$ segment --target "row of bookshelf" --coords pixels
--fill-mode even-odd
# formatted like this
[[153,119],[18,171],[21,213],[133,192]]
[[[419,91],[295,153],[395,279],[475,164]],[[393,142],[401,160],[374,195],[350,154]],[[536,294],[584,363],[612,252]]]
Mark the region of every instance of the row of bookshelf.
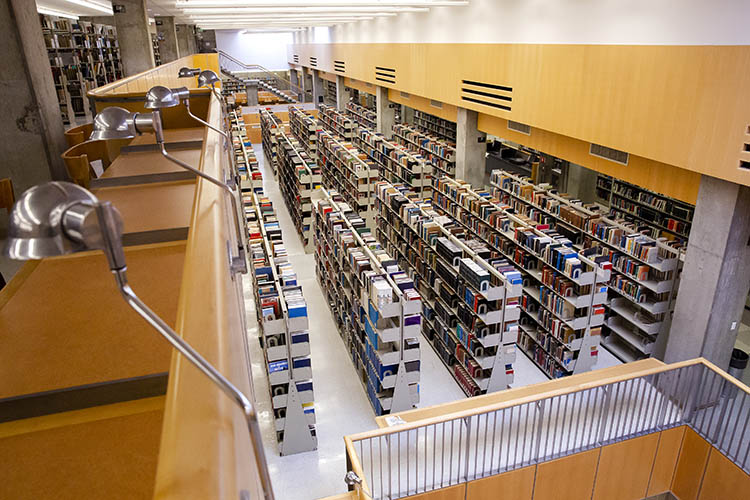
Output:
[[260,344],[263,350],[265,371],[268,377],[269,396],[272,403],[274,423],[280,455],[286,455],[315,450],[317,445],[312,366],[310,354],[310,338],[307,305],[295,272],[288,260],[288,255],[283,243],[280,226],[271,201],[255,192],[243,193],[243,205],[249,233],[249,254],[253,280]]
[[240,180],[240,185],[242,192],[262,192],[263,187],[262,180],[262,174],[252,144],[247,135],[246,125],[241,114],[233,110],[229,115],[234,155],[234,164]]
[[[519,321],[521,333],[528,338],[519,344],[523,347],[534,343],[545,349],[527,353],[549,376],[553,377],[587,371],[596,363],[601,327],[604,322],[604,306],[607,296],[607,283],[611,274],[611,263],[593,249],[576,251],[571,241],[563,235],[522,215],[516,215],[512,207],[503,204],[486,190],[473,191],[468,183],[446,177],[435,179],[433,204],[440,213],[450,216],[469,233],[481,240],[493,251],[516,265],[523,275],[522,315]],[[543,351],[549,359],[540,363]]]
[[669,315],[673,307],[679,273],[682,243],[678,241],[651,237],[649,227],[631,222],[611,220],[593,206],[552,192],[548,186],[531,184],[526,178],[520,178],[502,170],[495,170],[491,174],[492,195],[515,210],[533,218],[537,224],[545,224],[560,232],[567,232],[577,248],[594,249],[598,255],[605,255],[612,265],[612,274],[608,284],[609,299],[606,305],[607,318],[604,332],[607,339],[606,345],[624,362],[648,356],[653,350],[653,345],[661,331],[668,326]]
[[349,116],[360,125],[373,130],[377,129],[377,116],[375,112],[360,105],[352,101],[349,101],[346,106],[346,111]]
[[289,120],[291,133],[299,142],[305,151],[312,160],[317,160],[318,154],[317,133],[320,128],[317,120],[308,112],[297,106],[289,106]]
[[521,275],[508,260],[494,257],[484,243],[476,239],[466,238],[468,234],[447,217],[441,217],[432,208],[430,199],[423,199],[403,186],[381,182],[377,184],[378,239],[409,273],[423,299],[422,332],[466,394],[472,396],[505,389],[513,382],[515,353],[520,313]]
[[335,108],[324,104],[320,106],[319,111],[318,119],[325,128],[344,140],[351,141],[357,132],[357,126],[356,122],[349,118],[344,113],[340,112]]
[[423,132],[436,135],[438,137],[455,143],[456,139],[456,123],[438,117],[415,109],[414,114],[414,124],[416,128]]
[[432,165],[440,175],[446,175],[451,177],[455,177],[456,162],[455,155],[455,144],[444,140],[430,134],[426,134],[418,131],[408,125],[402,124],[395,124],[393,127],[393,139],[398,143],[406,147],[411,151],[423,155]]
[[323,290],[338,329],[375,413],[380,415],[412,409],[419,402],[420,362],[419,334],[422,318],[421,314],[422,300],[413,282],[376,240],[362,218],[343,201],[336,191],[321,188],[322,199],[315,202],[314,211],[316,276]]
[[261,132],[261,136],[263,151],[268,160],[267,165],[270,165],[274,176],[277,177],[278,151],[280,136],[284,131],[284,123],[270,110],[262,108],[259,112],[260,116]]

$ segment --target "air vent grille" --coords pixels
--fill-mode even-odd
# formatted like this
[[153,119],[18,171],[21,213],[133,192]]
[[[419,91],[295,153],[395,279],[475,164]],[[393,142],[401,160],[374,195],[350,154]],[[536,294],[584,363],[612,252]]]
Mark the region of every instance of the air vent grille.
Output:
[[401,97],[408,99],[410,98],[410,94],[409,94],[405,92],[400,92]]
[[396,84],[396,70],[392,68],[388,68],[379,66],[375,66],[375,79],[382,82],[390,84]]
[[526,135],[530,135],[531,130],[530,126],[519,122],[508,120],[507,128]]
[[590,145],[590,154],[594,156],[600,157],[623,165],[627,165],[629,160],[629,155],[628,153],[611,148],[592,143]]
[[748,161],[740,160],[740,167],[741,169],[750,170],[750,161]]
[[298,54],[294,54],[293,56],[293,60],[295,63],[299,63],[299,56]]
[[345,73],[345,63],[346,62],[337,60],[335,61],[334,62],[334,71],[342,73]]
[[310,56],[309,59],[310,65],[314,67],[317,67],[317,58],[315,57]]
[[495,108],[507,111],[511,111],[512,94],[513,88],[509,86],[480,82],[472,80],[462,80],[461,91],[461,96],[462,100]]
[[430,105],[434,107],[442,109],[443,105],[442,102],[434,100],[430,100]]

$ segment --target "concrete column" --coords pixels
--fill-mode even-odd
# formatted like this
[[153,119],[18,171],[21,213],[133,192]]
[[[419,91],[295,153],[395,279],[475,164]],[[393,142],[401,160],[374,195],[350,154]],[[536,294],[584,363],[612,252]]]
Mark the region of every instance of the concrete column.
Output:
[[381,86],[376,86],[376,107],[377,123],[376,132],[384,134],[387,138],[391,138],[393,133],[393,126],[395,123],[395,108],[391,106],[391,101],[389,100],[388,93],[389,89]]
[[214,30],[204,30],[201,34],[201,44],[199,48],[199,53],[210,53],[215,52],[216,48],[216,36]]
[[414,109],[409,107],[402,104],[401,109],[401,122],[405,124],[412,125],[414,124]]
[[337,74],[336,79],[336,103],[338,111],[342,111],[346,109],[346,106],[349,101],[351,97],[351,91],[346,88],[345,81],[345,77]]
[[159,36],[159,48],[161,56],[162,64],[172,62],[180,57],[178,46],[176,27],[174,16],[155,16],[156,25]]
[[195,32],[195,25],[186,25],[188,32],[187,37],[188,45],[188,49],[187,54],[190,55],[198,53]]
[[313,102],[317,108],[323,103],[324,89],[324,82],[320,75],[319,70],[312,70],[312,82],[313,98]]
[[669,363],[702,356],[723,369],[727,370],[750,285],[750,187],[740,185],[704,175],[702,177],[674,314],[663,357]]
[[245,82],[246,86],[247,106],[255,106],[259,104],[258,87],[257,80],[246,80]]
[[155,67],[151,38],[150,37],[146,4],[146,0],[117,0],[117,5],[122,7],[119,12],[114,13],[115,26],[123,64],[124,76],[130,76]]
[[302,96],[300,100],[302,103],[307,102],[307,96],[309,89],[307,73],[307,68],[303,66],[300,69],[300,79],[301,77],[300,87],[302,94]]
[[596,191],[596,184],[598,175],[596,171],[589,169],[573,163],[569,163],[567,170],[567,179],[564,186],[558,186],[558,188],[579,199],[587,203],[595,202],[597,198]]
[[190,49],[189,44],[189,39],[192,35],[192,30],[190,25],[182,24],[177,24],[175,28],[176,32],[179,57],[184,57],[193,53]]
[[486,147],[486,133],[477,130],[478,112],[459,107],[457,115],[456,165],[456,177],[470,183],[474,188],[480,188],[484,186],[485,182]]
[[5,34],[0,42],[0,51],[3,55],[3,70],[0,74],[0,99],[3,103],[3,118],[0,122],[0,159],[0,178],[11,178],[16,196],[32,186],[52,179],[59,180],[68,180],[67,172],[60,157],[66,148],[61,113],[35,3],[27,0],[0,0],[0,29]]

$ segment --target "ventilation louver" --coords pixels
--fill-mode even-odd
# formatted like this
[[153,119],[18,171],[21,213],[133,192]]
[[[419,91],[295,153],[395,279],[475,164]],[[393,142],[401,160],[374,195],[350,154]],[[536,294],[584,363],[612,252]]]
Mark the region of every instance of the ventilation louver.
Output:
[[345,62],[336,60],[335,62],[334,60],[334,71],[342,73],[345,73]]
[[629,160],[629,155],[628,153],[611,148],[592,143],[590,145],[590,154],[594,156],[600,157],[623,165],[627,165]]
[[522,133],[526,135],[530,135],[531,130],[531,126],[515,121],[509,120],[507,125],[508,129],[513,130],[517,132]]
[[396,71],[395,69],[376,66],[375,69],[375,79],[382,82],[390,84],[396,84]]
[[430,100],[430,105],[437,108],[442,108],[443,106],[442,102],[434,100]]
[[408,99],[410,98],[410,94],[409,94],[405,92],[400,92],[401,97]]
[[293,60],[295,63],[299,63],[299,56],[298,54],[294,54],[293,56]]
[[471,80],[462,80],[461,93],[461,99],[465,101],[507,111],[511,111],[512,91],[512,87],[501,85],[479,82]]
[[317,67],[317,58],[315,57],[310,56],[309,59],[310,65],[314,67]]

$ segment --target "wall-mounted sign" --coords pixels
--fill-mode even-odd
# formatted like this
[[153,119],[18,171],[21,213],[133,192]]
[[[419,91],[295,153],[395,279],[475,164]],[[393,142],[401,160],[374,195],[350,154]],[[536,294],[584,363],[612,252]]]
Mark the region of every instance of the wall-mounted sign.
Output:
[[114,4],[112,5],[113,13],[125,13],[126,11],[125,6],[120,4]]
[[155,20],[155,24],[158,26],[159,26],[163,25],[163,21],[161,20]]

